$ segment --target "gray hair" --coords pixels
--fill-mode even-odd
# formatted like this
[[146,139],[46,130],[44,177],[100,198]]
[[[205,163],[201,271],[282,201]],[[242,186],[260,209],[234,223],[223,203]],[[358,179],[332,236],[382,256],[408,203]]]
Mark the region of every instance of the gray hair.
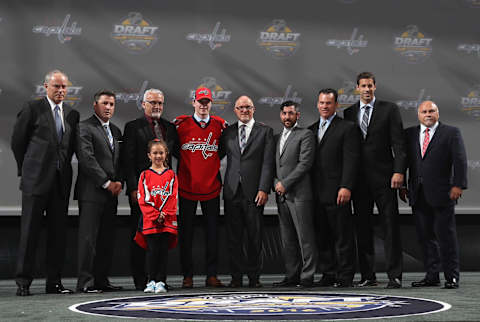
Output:
[[152,88],[147,90],[144,93],[143,97],[143,101],[147,100],[146,99],[147,94],[151,93],[154,94],[158,94],[164,96],[163,92],[161,90]]
[[45,83],[48,83],[50,81],[54,74],[55,74],[59,73],[63,75],[67,78],[69,77],[63,72],[61,70],[55,69],[56,70],[52,70],[48,72],[45,76]]

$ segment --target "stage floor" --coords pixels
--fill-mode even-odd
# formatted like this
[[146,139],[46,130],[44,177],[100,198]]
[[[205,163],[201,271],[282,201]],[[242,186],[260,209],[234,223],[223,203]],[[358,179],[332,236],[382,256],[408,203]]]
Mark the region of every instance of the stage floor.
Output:
[[[442,312],[406,317],[398,317],[379,320],[398,321],[480,321],[480,272],[461,272],[460,289],[452,290],[447,290],[440,287],[414,288],[410,287],[411,282],[422,278],[424,273],[405,273],[403,279],[403,289],[384,289],[388,280],[385,274],[377,274],[379,286],[364,288],[337,289],[332,287],[317,287],[305,289],[291,288],[273,288],[271,283],[282,280],[283,276],[279,275],[265,275],[260,278],[264,288],[252,289],[246,287],[235,289],[228,288],[214,289],[204,287],[205,276],[196,276],[194,280],[194,288],[190,290],[180,289],[182,276],[168,276],[168,284],[174,288],[167,295],[185,294],[231,292],[250,292],[263,293],[283,291],[288,292],[295,292],[349,294],[370,294],[418,298],[444,302],[450,304],[451,308]],[[103,320],[112,321],[119,320],[126,321],[122,318],[94,316],[72,311],[68,308],[75,304],[93,301],[119,298],[147,296],[143,292],[135,291],[131,277],[112,277],[111,282],[115,285],[120,285],[124,287],[123,291],[98,294],[86,294],[78,293],[70,295],[52,295],[44,293],[45,284],[43,279],[35,280],[31,287],[32,296],[26,297],[15,297],[16,286],[14,280],[0,280],[0,321],[99,321]],[[65,287],[74,289],[76,280],[72,278],[66,278],[63,282]],[[218,276],[227,285],[230,277],[223,275]],[[316,281],[321,277],[317,276]]]

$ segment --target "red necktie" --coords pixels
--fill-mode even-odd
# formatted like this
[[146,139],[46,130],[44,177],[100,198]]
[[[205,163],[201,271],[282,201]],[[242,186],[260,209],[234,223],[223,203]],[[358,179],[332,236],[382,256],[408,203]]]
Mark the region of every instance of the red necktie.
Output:
[[426,151],[429,144],[430,138],[429,132],[429,128],[426,128],[425,132],[424,139],[422,147],[422,159],[424,156]]

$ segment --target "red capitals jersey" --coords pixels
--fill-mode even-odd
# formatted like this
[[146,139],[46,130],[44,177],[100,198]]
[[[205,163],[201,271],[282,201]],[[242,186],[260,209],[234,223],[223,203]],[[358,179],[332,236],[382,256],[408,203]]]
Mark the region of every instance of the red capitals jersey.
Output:
[[[142,235],[168,232],[170,233],[169,248],[175,247],[177,242],[177,201],[178,187],[177,178],[174,172],[170,169],[165,169],[161,174],[150,168],[142,172],[139,179],[138,188],[138,201],[142,214],[139,224],[137,235],[135,239],[139,245],[143,247]],[[164,222],[160,223],[157,221],[161,212],[165,214]]]
[[180,140],[180,159],[178,168],[179,188],[179,193],[181,197],[191,200],[203,201],[212,199],[218,196],[221,190],[221,182],[219,170],[220,166],[220,160],[218,154],[218,149],[219,139],[223,131],[226,127],[226,122],[222,118],[215,116],[210,116],[210,121],[203,126],[191,116],[184,115],[178,117],[174,120]]

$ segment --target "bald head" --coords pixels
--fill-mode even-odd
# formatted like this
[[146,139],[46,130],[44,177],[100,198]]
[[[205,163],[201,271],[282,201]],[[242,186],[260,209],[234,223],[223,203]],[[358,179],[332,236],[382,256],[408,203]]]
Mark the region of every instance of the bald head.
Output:
[[248,123],[253,117],[254,111],[255,113],[255,108],[252,99],[247,96],[243,95],[245,96],[241,96],[236,100],[235,104],[234,111],[238,119],[243,123]]
[[419,105],[418,110],[418,118],[421,124],[425,125],[426,127],[430,127],[436,124],[439,118],[439,111],[437,105],[432,101],[424,101]]

